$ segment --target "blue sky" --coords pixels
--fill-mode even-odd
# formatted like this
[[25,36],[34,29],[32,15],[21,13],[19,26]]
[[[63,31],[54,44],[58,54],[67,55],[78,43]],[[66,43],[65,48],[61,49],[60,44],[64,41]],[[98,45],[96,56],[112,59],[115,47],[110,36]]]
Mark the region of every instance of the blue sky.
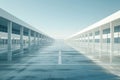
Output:
[[102,19],[119,10],[120,10],[120,0],[0,0],[0,8],[1,8],[5,10],[19,18],[28,23],[34,27],[35,27],[45,33],[46,33],[51,36],[55,38],[59,38],[59,39],[68,37],[69,36],[92,24]]

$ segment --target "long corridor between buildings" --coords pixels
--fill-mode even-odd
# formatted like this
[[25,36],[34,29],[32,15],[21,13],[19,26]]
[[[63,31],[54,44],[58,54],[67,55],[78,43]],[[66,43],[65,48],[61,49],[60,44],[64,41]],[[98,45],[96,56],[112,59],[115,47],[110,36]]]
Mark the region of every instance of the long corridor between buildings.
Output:
[[58,41],[53,44],[49,46],[45,46],[44,48],[40,48],[39,50],[32,51],[32,52],[28,54],[29,53],[24,54],[28,56],[24,56],[23,54],[23,57],[19,59],[17,59],[10,63],[6,63],[2,62],[0,64],[0,80],[119,80],[120,78],[115,75],[112,74],[108,71],[99,66],[91,60],[84,55],[77,51],[71,47],[67,45],[63,42],[62,41]]

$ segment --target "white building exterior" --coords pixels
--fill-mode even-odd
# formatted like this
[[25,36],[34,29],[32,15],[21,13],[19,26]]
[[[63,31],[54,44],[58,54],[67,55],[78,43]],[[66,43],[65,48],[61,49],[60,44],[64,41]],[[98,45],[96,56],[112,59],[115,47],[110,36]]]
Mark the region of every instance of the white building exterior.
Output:
[[21,54],[21,56],[24,52],[24,50],[26,50],[30,51],[30,50],[35,48],[41,45],[41,46],[46,43],[46,44],[52,42],[53,40],[52,38],[47,35],[43,33],[37,29],[28,24],[12,15],[5,11],[0,8],[0,53],[4,53],[7,52],[8,61],[11,61],[12,60],[13,52],[13,51],[18,50],[20,50]]
[[120,59],[119,56],[120,58],[120,11],[117,11],[117,12],[101,20],[94,24],[89,26],[77,33],[71,36],[66,39],[66,42],[69,42],[72,46],[76,46],[77,49],[83,53],[86,54],[93,56],[98,59],[99,59],[104,62],[111,63],[119,63]]

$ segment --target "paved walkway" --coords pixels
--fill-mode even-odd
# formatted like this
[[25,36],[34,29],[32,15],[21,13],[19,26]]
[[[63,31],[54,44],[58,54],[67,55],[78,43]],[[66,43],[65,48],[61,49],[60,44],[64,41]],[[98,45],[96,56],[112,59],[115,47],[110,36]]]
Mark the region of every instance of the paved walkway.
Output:
[[120,80],[120,78],[110,73],[106,70],[99,66],[89,59],[83,55],[72,48],[68,46],[63,43],[56,44],[56,43],[51,46],[49,46],[46,48],[41,49],[34,51],[36,52],[30,52],[32,53],[28,55],[22,58],[23,59],[16,60],[12,63],[7,64],[3,63],[0,64],[0,80]]

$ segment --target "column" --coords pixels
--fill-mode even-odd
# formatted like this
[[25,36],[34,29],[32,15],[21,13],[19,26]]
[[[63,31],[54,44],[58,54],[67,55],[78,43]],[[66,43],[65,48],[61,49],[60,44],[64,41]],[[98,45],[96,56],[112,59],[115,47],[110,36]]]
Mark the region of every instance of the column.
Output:
[[102,57],[102,50],[103,38],[103,30],[101,25],[100,27],[100,38],[99,42],[100,44],[99,55],[99,59],[103,58]]
[[94,55],[91,55],[96,57],[95,46],[95,31],[93,30],[92,34],[93,38],[92,43],[93,47],[92,45],[92,54]]
[[43,47],[44,36],[42,35],[41,35],[41,43]]
[[9,21],[7,25],[8,29],[8,52],[7,59],[8,61],[12,61],[12,22],[10,20],[10,23]]
[[31,50],[31,30],[29,28],[28,33],[28,43],[29,53]]
[[87,33],[85,33],[85,54],[87,54]]
[[40,39],[40,33],[39,36],[39,47],[40,45],[40,41],[41,37]]
[[79,49],[81,45],[80,46],[81,40],[81,35],[79,38]]
[[36,32],[34,30],[34,47],[36,50]]
[[42,44],[42,33],[40,36],[40,47]]
[[110,32],[111,36],[110,41],[110,64],[112,64],[112,56],[114,55],[112,55],[114,51],[113,52],[114,48],[113,50],[114,42],[114,27],[112,26],[112,22],[110,22]]
[[39,33],[37,33],[37,45],[39,48]]
[[23,47],[23,35],[24,27],[22,25],[20,28],[20,46],[21,54],[22,56],[24,52]]
[[39,33],[39,45],[40,47],[40,42],[41,38]]
[[87,54],[89,54],[89,33],[87,33]]
[[38,50],[39,47],[39,34],[37,32],[36,36],[37,40],[36,41],[36,46]]
[[84,51],[83,49],[84,53],[85,55],[86,53],[86,46],[85,37],[85,33],[83,33],[83,47]]

